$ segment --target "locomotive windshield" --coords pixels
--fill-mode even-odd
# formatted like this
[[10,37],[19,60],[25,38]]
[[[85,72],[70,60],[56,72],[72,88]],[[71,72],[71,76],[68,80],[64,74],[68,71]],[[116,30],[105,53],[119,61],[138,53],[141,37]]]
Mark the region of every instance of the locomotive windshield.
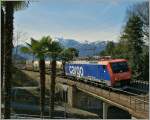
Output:
[[116,63],[111,63],[111,66],[113,73],[117,73],[126,72],[128,71],[128,66],[127,62],[114,62]]

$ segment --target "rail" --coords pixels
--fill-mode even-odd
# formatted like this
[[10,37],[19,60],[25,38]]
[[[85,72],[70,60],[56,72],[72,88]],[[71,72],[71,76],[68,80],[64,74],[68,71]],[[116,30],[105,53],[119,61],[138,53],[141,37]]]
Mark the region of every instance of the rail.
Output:
[[[149,82],[145,81],[142,81],[134,80],[130,82],[133,83],[138,83],[136,84],[141,83],[142,83],[146,85],[149,85]],[[118,90],[125,92],[129,94],[134,95],[141,97],[143,97],[137,94],[125,91],[115,88],[111,87],[114,91],[115,90],[120,91]],[[57,76],[64,78],[60,73],[60,75],[58,74]],[[28,72],[28,69],[22,68],[22,70],[27,70]],[[29,70],[29,71],[38,72],[38,71]],[[93,84],[97,84],[95,83],[93,82]],[[98,85],[102,85],[104,84],[100,84]],[[48,74],[49,76],[49,73],[45,73]],[[106,85],[105,87],[107,87]]]

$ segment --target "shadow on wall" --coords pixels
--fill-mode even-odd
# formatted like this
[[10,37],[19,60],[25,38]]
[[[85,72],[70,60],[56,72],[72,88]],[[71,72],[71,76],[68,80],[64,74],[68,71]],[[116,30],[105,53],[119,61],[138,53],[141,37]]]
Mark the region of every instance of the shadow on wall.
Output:
[[[101,119],[103,115],[103,102],[99,99],[96,98],[92,96],[82,92],[78,90],[76,97],[76,101],[77,99],[75,107],[80,109],[85,110],[89,112],[90,112],[97,114]],[[110,106],[108,109],[108,114],[107,112],[108,119],[131,119],[131,115],[128,112],[114,106]]]
[[101,112],[102,114],[102,101],[101,101],[98,99],[88,94],[84,93],[83,92],[78,90],[77,93],[77,97],[76,95],[77,99],[75,107],[79,108],[83,110],[85,110],[89,112],[95,113],[99,115]]
[[131,115],[126,111],[121,109],[114,106],[110,106],[108,109],[108,114],[107,112],[108,118],[109,119],[131,119]]

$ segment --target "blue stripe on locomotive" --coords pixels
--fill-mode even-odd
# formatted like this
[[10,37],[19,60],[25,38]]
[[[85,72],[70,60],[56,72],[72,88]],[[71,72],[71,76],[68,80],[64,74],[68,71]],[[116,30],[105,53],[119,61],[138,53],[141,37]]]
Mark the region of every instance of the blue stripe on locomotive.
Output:
[[[79,73],[80,77],[93,77],[94,79],[103,80],[108,80],[108,81],[110,80],[110,76],[107,69],[104,70],[102,65],[98,64],[66,64],[65,66],[65,70],[66,74],[71,75],[73,75],[71,71],[75,68],[79,67],[78,68],[78,70],[77,70]],[[82,70],[79,68],[82,67],[83,69],[83,76],[80,74],[82,74]]]

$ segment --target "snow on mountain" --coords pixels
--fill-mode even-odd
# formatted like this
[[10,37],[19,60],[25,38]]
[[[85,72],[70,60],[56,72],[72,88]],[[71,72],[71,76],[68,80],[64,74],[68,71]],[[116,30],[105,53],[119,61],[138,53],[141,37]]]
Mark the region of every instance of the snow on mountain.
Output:
[[[76,40],[72,39],[56,38],[53,40],[60,42],[61,45],[67,48],[71,47],[75,48],[79,50],[79,56],[92,56],[97,54],[101,51],[104,50],[107,44],[107,41],[103,41],[89,42],[82,42],[84,43],[79,42]],[[30,61],[33,57],[32,55],[26,54],[21,52],[20,49],[23,45],[20,45],[16,46],[13,50],[13,55],[15,55],[16,54],[16,50],[17,48],[17,55],[21,57],[26,59],[30,59]]]
[[55,39],[63,45],[63,46],[68,48],[69,47],[73,47],[79,50],[79,56],[90,56],[98,54],[100,51],[104,50],[107,44],[107,42],[105,41],[88,42],[84,42],[82,43],[72,39],[65,39],[61,38],[57,38]]

